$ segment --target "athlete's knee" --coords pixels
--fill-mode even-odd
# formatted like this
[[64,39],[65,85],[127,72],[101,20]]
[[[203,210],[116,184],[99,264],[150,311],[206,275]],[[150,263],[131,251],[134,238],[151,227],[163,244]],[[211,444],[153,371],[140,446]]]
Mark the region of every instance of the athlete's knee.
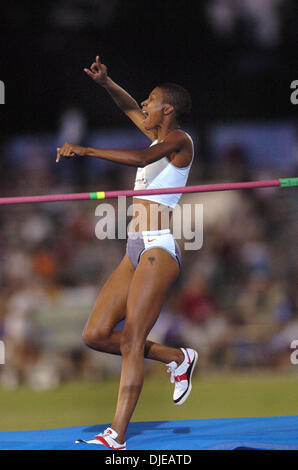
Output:
[[83,342],[84,340],[85,345],[93,349],[104,351],[107,343],[108,338],[108,334],[104,332],[95,330],[96,329],[85,328],[82,334]]
[[121,335],[120,344],[120,348],[122,356],[126,356],[130,354],[144,354],[145,344],[145,339],[132,327],[130,328],[128,324],[123,330]]
[[82,336],[83,341],[87,347],[93,348],[96,341],[96,337],[93,331],[85,328],[83,331]]

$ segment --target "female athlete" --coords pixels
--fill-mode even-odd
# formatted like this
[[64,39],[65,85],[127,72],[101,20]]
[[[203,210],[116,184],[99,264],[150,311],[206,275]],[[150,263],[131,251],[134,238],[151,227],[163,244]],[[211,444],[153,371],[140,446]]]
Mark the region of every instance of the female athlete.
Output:
[[[90,441],[76,441],[103,445],[113,449],[126,450],[126,430],[137,403],[143,385],[144,373],[144,357],[165,363],[171,375],[171,381],[175,384],[173,398],[175,405],[182,405],[191,392],[191,378],[197,359],[197,352],[189,348],[172,348],[146,340],[149,333],[158,318],[168,290],[178,276],[181,263],[180,250],[169,229],[169,225],[162,212],[172,211],[180,198],[181,194],[163,195],[145,196],[133,198],[133,205],[142,207],[136,223],[136,213],[132,218],[128,234],[126,254],[104,285],[100,293],[83,332],[83,339],[87,346],[98,351],[122,356],[122,369],[116,411],[110,427]],[[84,69],[86,74],[109,93],[113,100],[119,107],[153,143],[145,150],[124,150],[88,148],[68,143],[57,149],[57,163],[61,157],[90,156],[97,157],[137,168],[135,185],[134,189],[180,187],[185,186],[194,156],[193,143],[191,137],[180,128],[180,118],[190,111],[191,101],[188,93],[182,86],[171,83],[166,83],[156,86],[146,99],[139,105],[129,94],[108,76],[107,69],[98,56],[89,69]],[[125,318],[125,323],[122,331],[114,331],[115,326]],[[158,207],[158,217],[152,217],[153,209]]]

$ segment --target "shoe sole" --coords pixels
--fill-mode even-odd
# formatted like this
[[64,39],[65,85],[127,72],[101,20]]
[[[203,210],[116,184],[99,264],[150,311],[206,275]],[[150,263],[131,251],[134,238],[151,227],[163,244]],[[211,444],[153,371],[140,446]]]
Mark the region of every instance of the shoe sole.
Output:
[[192,375],[198,359],[198,354],[195,350],[195,357],[192,366],[189,379],[189,386],[187,392],[177,401],[173,403],[177,406],[178,406],[182,405],[187,399],[191,392],[192,388],[192,382],[191,384]]
[[76,443],[81,443],[97,445],[103,445],[108,448],[115,450],[126,450],[126,446],[116,447],[111,446],[107,445],[100,441],[96,440],[93,439],[93,440],[88,441],[80,439],[79,439],[74,442]]

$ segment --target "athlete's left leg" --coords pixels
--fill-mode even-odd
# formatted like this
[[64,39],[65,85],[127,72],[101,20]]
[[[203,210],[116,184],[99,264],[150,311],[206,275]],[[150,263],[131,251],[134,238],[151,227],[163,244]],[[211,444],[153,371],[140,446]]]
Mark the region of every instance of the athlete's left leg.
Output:
[[169,288],[178,276],[179,270],[178,262],[165,250],[160,248],[154,248],[143,253],[130,285],[127,302],[127,315],[121,338],[122,368],[116,413],[111,427],[118,433],[117,442],[122,443],[125,439],[125,432],[138,400],[142,388],[144,375],[144,351],[146,339],[157,319]]

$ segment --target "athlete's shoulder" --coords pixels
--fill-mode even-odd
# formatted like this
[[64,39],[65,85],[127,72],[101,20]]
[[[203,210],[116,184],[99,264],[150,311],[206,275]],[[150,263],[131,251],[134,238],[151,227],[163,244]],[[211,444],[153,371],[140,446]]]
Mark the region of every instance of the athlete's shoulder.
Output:
[[184,168],[188,166],[192,162],[194,155],[194,149],[193,142],[191,138],[188,133],[183,130],[179,128],[172,131],[167,137],[171,138],[171,143],[173,150],[172,156],[170,157],[171,163],[172,163],[179,168]]
[[186,142],[191,143],[193,146],[193,140],[190,134],[185,131],[181,129],[178,130],[183,134],[183,136]]
[[168,134],[166,138],[170,140],[176,141],[183,145],[188,145],[193,142],[191,137],[188,133],[181,129],[176,129],[174,130]]

